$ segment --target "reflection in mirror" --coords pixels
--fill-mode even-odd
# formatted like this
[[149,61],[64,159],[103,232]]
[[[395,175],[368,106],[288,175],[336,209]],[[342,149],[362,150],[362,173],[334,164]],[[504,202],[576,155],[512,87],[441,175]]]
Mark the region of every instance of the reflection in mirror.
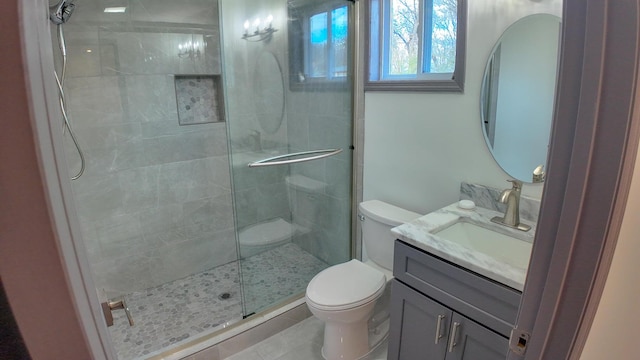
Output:
[[555,93],[560,25],[561,18],[548,14],[536,14],[521,19],[508,28],[496,44],[486,66],[482,87],[481,100],[481,115],[486,142],[497,163],[511,176],[524,182],[537,182],[543,180],[539,173],[534,179],[534,170],[546,164]]
[[289,44],[289,74],[290,87],[291,91],[301,91],[305,89],[334,89],[343,88],[348,85],[349,65],[349,31],[348,24],[350,16],[349,7],[341,0],[332,0],[320,2],[313,0],[291,0],[287,1],[288,8],[289,30],[288,36]]
[[253,78],[254,84],[254,101],[256,113],[260,126],[266,133],[273,134],[277,132],[280,127],[284,113],[284,93],[283,76],[280,65],[273,53],[269,52],[262,52],[257,60]]

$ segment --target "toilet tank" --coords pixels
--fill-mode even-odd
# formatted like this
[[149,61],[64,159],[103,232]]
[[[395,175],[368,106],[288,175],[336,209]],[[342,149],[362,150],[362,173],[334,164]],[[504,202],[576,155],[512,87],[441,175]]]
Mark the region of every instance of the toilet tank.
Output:
[[298,174],[286,176],[285,180],[287,188],[287,195],[292,216],[292,220],[295,225],[307,229],[313,229],[320,225],[317,224],[319,216],[318,213],[319,209],[323,209],[327,207],[323,202],[325,198],[323,195],[327,186],[325,182],[320,181]]
[[395,238],[392,234],[390,230],[395,227],[418,218],[423,215],[377,200],[371,200],[360,203],[359,208],[362,230],[363,247],[369,259],[384,268],[391,270],[393,262],[393,247]]

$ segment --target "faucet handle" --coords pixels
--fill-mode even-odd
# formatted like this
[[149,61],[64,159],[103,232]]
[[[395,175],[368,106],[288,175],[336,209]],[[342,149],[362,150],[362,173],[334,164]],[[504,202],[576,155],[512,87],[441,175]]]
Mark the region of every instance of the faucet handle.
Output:
[[544,181],[546,176],[546,174],[544,170],[544,165],[538,165],[534,170],[532,176],[532,182],[535,183],[540,183]]
[[507,181],[512,183],[513,184],[512,187],[514,190],[519,190],[522,188],[523,184],[523,182],[519,180],[513,179],[508,179]]

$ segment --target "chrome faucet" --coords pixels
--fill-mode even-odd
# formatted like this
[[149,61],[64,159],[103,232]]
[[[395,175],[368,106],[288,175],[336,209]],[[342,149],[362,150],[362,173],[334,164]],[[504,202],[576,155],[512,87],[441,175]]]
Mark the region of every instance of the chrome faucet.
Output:
[[511,227],[523,231],[527,231],[532,228],[528,225],[520,223],[519,213],[520,193],[521,195],[522,182],[517,180],[506,180],[514,184],[511,189],[503,190],[500,196],[499,201],[506,204],[507,208],[503,217],[497,216],[491,219],[492,222]]

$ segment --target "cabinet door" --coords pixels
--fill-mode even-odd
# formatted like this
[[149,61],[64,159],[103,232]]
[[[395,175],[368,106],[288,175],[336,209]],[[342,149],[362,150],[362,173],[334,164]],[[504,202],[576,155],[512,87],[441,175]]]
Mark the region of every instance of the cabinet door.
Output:
[[447,348],[447,341],[453,312],[447,308],[441,305],[394,279],[392,283],[391,304],[391,317],[388,356],[388,360],[410,360],[414,359],[427,360],[444,360]]
[[488,329],[457,313],[454,313],[451,325],[451,329],[448,340],[446,360],[505,360],[508,352],[508,339]]

